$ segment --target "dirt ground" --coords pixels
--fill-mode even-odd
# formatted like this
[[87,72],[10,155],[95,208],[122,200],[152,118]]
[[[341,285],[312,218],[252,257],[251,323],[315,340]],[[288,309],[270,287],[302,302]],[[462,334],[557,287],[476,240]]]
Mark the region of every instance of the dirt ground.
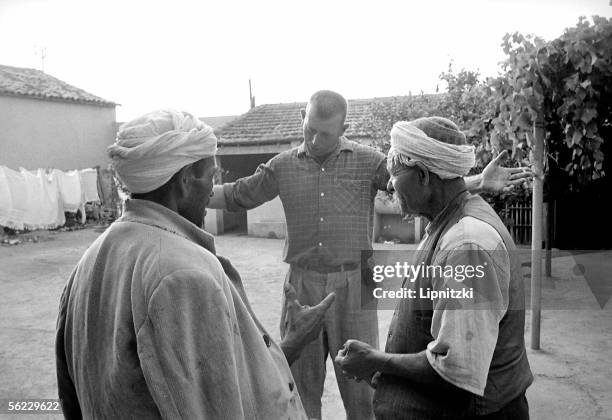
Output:
[[[536,380],[527,393],[533,419],[612,419],[612,309],[610,301],[601,309],[572,257],[554,258],[552,278],[543,282],[544,308],[542,316],[541,351],[527,351]],[[38,243],[27,242],[16,246],[0,246],[0,399],[41,398],[57,398],[54,364],[54,334],[58,303],[63,286],[77,260],[88,246],[100,233],[91,227],[80,231],[41,234]],[[233,235],[217,237],[218,253],[230,258],[242,274],[250,301],[263,324],[277,339],[282,287],[286,266],[281,259],[283,240],[253,238]],[[328,374],[323,402],[325,419],[344,419],[342,403],[333,376],[333,370],[328,361]],[[385,339],[392,311],[379,311],[380,338]],[[526,339],[530,337],[528,313]],[[387,249],[395,246],[381,245]]]

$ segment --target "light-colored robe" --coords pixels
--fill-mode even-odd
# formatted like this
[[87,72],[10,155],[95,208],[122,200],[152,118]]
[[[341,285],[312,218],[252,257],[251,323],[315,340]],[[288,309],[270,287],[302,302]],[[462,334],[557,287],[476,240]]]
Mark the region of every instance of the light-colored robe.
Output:
[[57,326],[56,352],[59,394],[64,412],[69,418],[81,412],[84,418],[118,418],[255,419],[301,419],[305,417],[300,399],[283,352],[269,337],[238,290],[225,274],[215,255],[214,244],[211,236],[174,212],[160,205],[144,200],[128,200],[124,215],[93,243],[80,260],[63,292]]

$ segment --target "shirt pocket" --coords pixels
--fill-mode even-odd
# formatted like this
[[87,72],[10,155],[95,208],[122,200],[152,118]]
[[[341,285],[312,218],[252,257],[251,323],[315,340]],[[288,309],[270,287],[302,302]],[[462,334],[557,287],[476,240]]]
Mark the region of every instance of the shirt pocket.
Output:
[[341,178],[337,178],[334,186],[335,196],[334,202],[336,211],[342,214],[357,214],[363,212],[368,209],[368,204],[370,184],[368,181]]

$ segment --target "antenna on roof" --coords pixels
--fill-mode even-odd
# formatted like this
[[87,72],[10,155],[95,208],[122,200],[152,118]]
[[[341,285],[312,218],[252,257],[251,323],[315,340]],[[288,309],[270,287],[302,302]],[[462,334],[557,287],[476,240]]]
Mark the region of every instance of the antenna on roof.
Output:
[[40,57],[41,63],[41,70],[43,73],[45,69],[46,49],[47,51],[46,47],[42,46],[36,46],[35,49],[35,53]]
[[249,87],[250,105],[250,109],[253,109],[255,106],[255,96],[252,95],[252,91],[251,80],[249,77]]

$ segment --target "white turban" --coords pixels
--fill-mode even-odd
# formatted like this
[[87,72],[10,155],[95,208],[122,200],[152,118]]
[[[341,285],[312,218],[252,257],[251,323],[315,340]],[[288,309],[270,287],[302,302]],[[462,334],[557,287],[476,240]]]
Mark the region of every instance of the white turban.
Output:
[[200,121],[189,113],[171,110],[159,110],[147,114],[124,124],[120,127],[115,143],[108,147],[107,151],[110,158],[120,180],[131,193],[144,193],[152,191],[165,184],[176,173],[185,166],[207,157],[215,156],[217,148],[217,141],[212,128]]
[[[442,179],[448,179],[466,176],[475,163],[474,146],[465,144],[465,137],[452,122],[440,117],[422,118],[411,122],[403,121],[395,123],[391,131],[391,147],[389,151],[389,158],[397,156],[401,162],[421,162],[427,169],[436,174]],[[432,135],[427,135],[425,131]]]

